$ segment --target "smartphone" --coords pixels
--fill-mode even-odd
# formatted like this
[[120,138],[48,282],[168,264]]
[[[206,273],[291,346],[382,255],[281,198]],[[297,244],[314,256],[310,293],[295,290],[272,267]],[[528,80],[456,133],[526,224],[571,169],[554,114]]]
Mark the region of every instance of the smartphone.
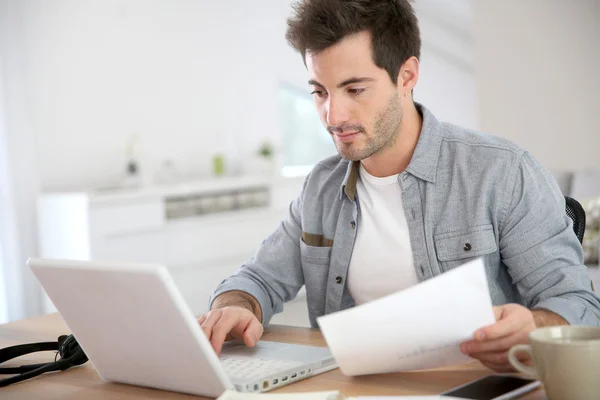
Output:
[[532,379],[524,378],[513,375],[493,374],[450,390],[441,394],[441,395],[464,399],[481,400],[507,400],[516,398],[539,387],[542,382]]

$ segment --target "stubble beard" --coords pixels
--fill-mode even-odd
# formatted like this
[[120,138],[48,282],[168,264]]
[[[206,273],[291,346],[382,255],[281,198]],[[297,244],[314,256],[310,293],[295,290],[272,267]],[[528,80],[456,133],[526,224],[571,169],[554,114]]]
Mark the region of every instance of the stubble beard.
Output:
[[[393,147],[397,139],[402,120],[402,112],[399,94],[396,92],[389,101],[385,110],[377,115],[374,126],[374,131],[372,135],[367,135],[367,140],[364,146],[358,148],[356,143],[341,143],[334,140],[339,155],[345,159],[352,161],[357,161],[365,159]],[[362,135],[366,135],[364,127],[360,127],[360,131]]]

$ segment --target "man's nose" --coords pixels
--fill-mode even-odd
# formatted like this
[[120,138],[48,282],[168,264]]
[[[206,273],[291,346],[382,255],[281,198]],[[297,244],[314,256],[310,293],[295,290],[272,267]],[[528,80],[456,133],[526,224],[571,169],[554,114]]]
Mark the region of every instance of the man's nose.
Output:
[[326,110],[326,118],[328,126],[339,126],[349,121],[349,114],[348,107],[344,103],[342,99],[336,98],[330,96],[327,103]]

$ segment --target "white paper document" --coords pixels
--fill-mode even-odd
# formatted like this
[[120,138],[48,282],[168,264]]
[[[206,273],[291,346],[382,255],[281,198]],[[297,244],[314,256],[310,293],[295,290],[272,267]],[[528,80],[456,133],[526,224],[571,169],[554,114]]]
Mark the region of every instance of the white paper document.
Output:
[[293,393],[285,393],[281,394],[277,393],[245,393],[228,390],[221,395],[217,400],[346,400],[338,391],[305,392]]
[[450,400],[454,399],[459,400],[461,399],[451,397],[441,396],[360,396],[358,397],[348,397],[347,400]]
[[476,330],[495,322],[483,261],[478,259],[412,287],[377,300],[346,310],[320,317],[317,320],[327,343],[344,375],[360,375],[426,369],[462,363],[472,359],[460,353],[459,344],[472,338]]
[[221,395],[217,400],[452,400],[453,398],[441,396],[371,396],[345,397],[337,391],[317,392],[283,393],[284,394],[274,393],[259,394],[251,393],[244,393],[228,390]]

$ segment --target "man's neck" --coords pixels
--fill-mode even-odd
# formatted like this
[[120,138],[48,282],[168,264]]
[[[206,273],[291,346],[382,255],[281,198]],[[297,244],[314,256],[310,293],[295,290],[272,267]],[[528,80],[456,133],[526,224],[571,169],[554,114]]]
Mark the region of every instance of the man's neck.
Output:
[[395,175],[402,173],[408,166],[412,157],[420,135],[422,124],[422,117],[411,100],[405,108],[400,127],[394,145],[381,152],[361,161],[363,166],[369,174],[378,177],[383,177]]

